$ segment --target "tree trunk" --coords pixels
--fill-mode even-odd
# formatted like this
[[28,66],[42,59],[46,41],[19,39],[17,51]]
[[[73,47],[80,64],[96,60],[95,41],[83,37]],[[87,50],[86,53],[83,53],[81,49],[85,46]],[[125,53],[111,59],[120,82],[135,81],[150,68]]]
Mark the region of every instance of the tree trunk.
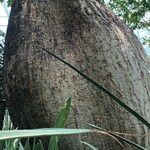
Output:
[[[3,122],[5,113],[6,105],[4,98],[3,89],[2,91],[3,83],[2,84],[3,77],[3,60],[4,46],[3,47],[4,44],[2,40],[0,43],[0,131],[3,127]],[[1,39],[1,35],[0,37]]]
[[0,129],[1,131],[3,127],[3,123],[5,111],[6,108],[5,101],[0,100]]
[[[134,117],[116,104],[115,102],[100,90],[96,88],[70,68],[48,54],[41,49],[44,48],[62,58],[83,72],[98,83],[102,84],[105,88],[124,101],[128,105],[144,117],[145,119],[150,120],[150,114],[149,110],[150,106],[150,78],[147,72],[142,65],[149,66],[141,44],[131,30],[130,30],[110,11],[103,5],[94,0],[48,0],[14,0],[10,16],[6,39],[6,44],[4,57],[5,75],[5,92],[8,103],[8,108],[12,119],[15,126],[21,128],[53,127],[56,115],[67,99],[72,96],[72,108],[67,127],[72,128],[82,128],[88,126],[85,124],[89,123],[97,125],[108,130],[129,133],[134,136],[129,138],[143,146],[147,146],[149,141],[149,136],[144,136],[149,133],[147,128]],[[89,135],[86,134],[82,135],[64,136],[60,145],[60,149],[65,150],[71,150],[84,149],[83,145],[79,144],[79,139],[88,142],[104,150],[114,149],[115,150],[122,148],[112,139],[103,135]],[[136,148],[125,145],[127,150]]]

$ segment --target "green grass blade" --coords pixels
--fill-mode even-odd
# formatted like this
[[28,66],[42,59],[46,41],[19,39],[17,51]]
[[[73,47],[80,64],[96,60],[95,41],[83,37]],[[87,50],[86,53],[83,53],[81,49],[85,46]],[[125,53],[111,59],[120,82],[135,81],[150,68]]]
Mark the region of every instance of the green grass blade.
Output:
[[5,142],[6,141],[2,140],[0,142],[0,150],[2,150],[4,147]]
[[38,149],[39,150],[44,150],[44,148],[43,144],[41,140],[40,139],[38,144],[37,142],[36,150]]
[[86,142],[82,141],[79,142],[87,146],[93,150],[97,150],[99,149],[90,144]]
[[[67,104],[65,108],[61,109],[59,113],[58,114],[57,118],[56,119],[55,126],[53,127],[58,128],[64,128],[65,125],[68,117],[69,115],[71,104],[71,98],[69,98],[67,102]],[[52,136],[50,141],[48,149],[51,150],[58,150],[58,144],[60,137],[61,136]]]
[[36,142],[36,138],[34,138],[32,148],[32,150],[35,150]]
[[52,136],[50,140],[49,147],[48,145],[48,150],[58,150],[58,143],[59,141],[58,136]]
[[19,150],[24,150],[24,148],[21,142],[19,142]]
[[13,140],[9,140],[7,141],[6,141],[5,145],[6,149],[11,150],[13,150]]
[[31,148],[29,138],[27,138],[26,143],[24,147],[24,150],[31,150]]
[[101,85],[96,82],[83,73],[67,62],[55,55],[47,50],[43,48],[42,50],[46,52],[52,56],[59,60],[71,68],[87,80],[95,86],[100,89],[110,97],[117,103],[122,107],[129,112],[134,116],[145,125],[149,128],[150,128],[150,123],[146,120],[140,115],[135,111],[128,106],[121,100],[114,95]]
[[65,126],[67,119],[68,118],[71,106],[71,99],[70,97],[67,101],[67,103],[65,107],[66,108],[61,109],[56,119],[56,121],[54,127],[57,128],[63,128]]
[[37,129],[23,130],[16,130],[4,131],[0,131],[0,140],[4,140],[11,139],[20,138],[35,137],[42,137],[46,136],[59,135],[64,135],[75,134],[88,133],[92,133],[92,130],[88,129],[72,129],[56,128],[45,128],[41,129]]
[[35,147],[35,150],[41,150],[41,148],[40,143],[37,143]]
[[14,150],[20,150],[19,147],[20,147],[20,143],[21,143],[19,139],[14,139],[12,143],[13,147]]

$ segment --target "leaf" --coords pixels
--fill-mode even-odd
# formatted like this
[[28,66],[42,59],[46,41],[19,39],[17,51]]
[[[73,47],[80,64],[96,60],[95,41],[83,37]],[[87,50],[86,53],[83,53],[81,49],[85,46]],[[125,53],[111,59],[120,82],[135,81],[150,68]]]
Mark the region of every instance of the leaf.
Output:
[[40,142],[36,144],[35,149],[36,150],[44,150],[44,148],[43,144],[41,140],[38,141]]
[[35,147],[35,150],[42,150],[40,148],[40,144],[38,142]]
[[32,149],[33,150],[35,150],[36,144],[36,138],[34,138]]
[[14,0],[8,0],[7,2],[8,6],[11,6],[13,1]]
[[0,150],[2,150],[4,146],[5,142],[6,141],[2,140],[0,142]]
[[67,104],[65,108],[61,109],[57,117],[54,127],[57,128],[63,128],[65,126],[67,119],[69,115],[71,104],[71,97],[67,100]]
[[6,140],[5,143],[5,148],[9,150],[13,150],[13,140]]
[[19,138],[34,137],[52,136],[53,135],[64,135],[75,134],[88,133],[92,133],[92,130],[88,129],[72,129],[56,128],[44,128],[42,129],[38,129],[22,130],[16,130],[4,131],[0,131],[0,140],[4,140],[11,139]]
[[30,138],[27,138],[26,143],[24,147],[24,150],[31,150],[29,139]]
[[83,73],[67,62],[55,55],[49,51],[43,48],[44,49],[40,49],[46,52],[52,56],[65,64],[71,68],[87,80],[95,86],[100,89],[110,97],[117,103],[126,110],[134,116],[145,125],[149,128],[150,128],[150,123],[146,120],[140,115],[135,111],[127,105],[121,100],[110,92],[105,88],[101,85],[96,82]]
[[20,140],[18,139],[14,139],[12,142],[13,148],[14,150],[18,150],[20,145],[19,142],[20,144]]
[[21,142],[19,142],[19,150],[24,150],[24,148]]
[[59,141],[58,136],[52,136],[50,140],[49,147],[48,145],[48,150],[58,150],[58,143]]
[[[61,110],[58,115],[56,119],[55,126],[53,127],[58,128],[64,128],[65,125],[68,117],[69,115],[71,104],[71,98],[69,98],[67,102],[67,104],[65,108],[61,109]],[[51,150],[58,150],[58,144],[60,137],[61,136],[52,136],[50,141],[48,149]]]
[[97,150],[99,149],[90,144],[86,142],[82,141],[79,142],[89,147],[93,150]]

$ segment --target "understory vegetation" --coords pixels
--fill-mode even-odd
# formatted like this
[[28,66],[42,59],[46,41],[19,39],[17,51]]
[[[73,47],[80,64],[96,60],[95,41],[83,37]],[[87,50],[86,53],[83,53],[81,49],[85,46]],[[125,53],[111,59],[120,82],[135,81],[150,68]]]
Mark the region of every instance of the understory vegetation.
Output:
[[[114,140],[124,149],[125,149],[124,143],[126,143],[132,146],[137,148],[138,149],[145,150],[147,149],[134,142],[127,139],[127,138],[131,136],[130,134],[108,131],[104,129],[97,126],[90,124],[86,124],[91,128],[85,129],[69,129],[65,128],[71,107],[71,99],[70,97],[66,103],[66,106],[60,110],[56,119],[54,128],[33,129],[27,130],[22,130],[14,129],[7,109],[4,118],[3,129],[0,133],[0,149],[3,150],[44,150],[45,145],[42,142],[38,137],[47,137],[51,136],[49,141],[48,150],[59,150],[58,144],[60,139],[63,138],[63,135],[88,133],[95,134],[101,134],[106,135],[110,137]],[[93,150],[99,150],[99,148],[86,142],[87,141],[78,141],[79,143],[84,145],[84,146]],[[34,139],[31,145],[30,141],[30,138],[34,138]],[[25,144],[22,144],[22,139],[27,139],[25,140]]]

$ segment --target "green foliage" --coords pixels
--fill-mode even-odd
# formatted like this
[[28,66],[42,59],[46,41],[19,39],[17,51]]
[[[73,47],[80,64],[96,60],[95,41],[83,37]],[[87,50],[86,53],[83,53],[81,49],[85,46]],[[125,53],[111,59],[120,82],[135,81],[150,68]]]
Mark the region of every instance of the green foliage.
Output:
[[[21,150],[22,146],[23,147],[19,139],[17,138],[15,139],[9,139],[0,141],[0,150],[6,149],[7,150]],[[13,126],[9,115],[8,110],[6,110],[4,119],[3,123],[4,121],[3,127],[3,131],[13,130]]]
[[[2,150],[6,149],[11,150],[44,150],[44,147],[42,142],[40,139],[37,143],[35,137],[39,137],[48,136],[52,135],[49,145],[49,146],[48,150],[58,150],[58,143],[60,139],[60,135],[72,134],[91,133],[98,133],[105,134],[112,137],[116,140],[119,139],[119,140],[127,143],[139,149],[144,150],[144,148],[137,144],[129,140],[118,135],[116,134],[118,133],[112,133],[108,132],[105,130],[94,125],[89,124],[91,127],[96,129],[97,130],[85,129],[65,129],[64,127],[68,118],[71,106],[71,98],[69,98],[67,102],[66,107],[61,109],[57,116],[54,128],[45,129],[47,128],[42,129],[22,130],[12,130],[13,128],[8,111],[6,111],[6,115],[5,115],[3,131],[0,131],[0,149]],[[98,150],[97,148],[90,144],[86,142],[82,141],[79,142],[81,143],[93,150]],[[24,147],[20,141],[19,140],[23,138],[27,138],[25,146]],[[34,140],[33,145],[30,144],[29,139],[30,137],[34,137]]]
[[10,118],[8,111],[9,110],[6,110],[3,123],[3,130],[13,130],[13,125]]
[[[74,134],[89,133],[98,134],[98,133],[107,135],[108,136],[109,136],[115,140],[121,145],[122,145],[118,140],[125,142],[139,149],[144,150],[145,148],[123,137],[118,135],[118,133],[113,132],[109,132],[104,129],[98,127],[94,125],[89,124],[92,128],[96,128],[94,130],[92,129],[67,129],[63,128],[65,125],[70,111],[71,105],[71,98],[69,98],[67,102],[67,104],[65,108],[61,109],[56,119],[55,126],[55,128],[50,128],[26,130],[12,130],[13,128],[10,118],[10,117],[7,111],[6,112],[4,123],[3,131],[0,131],[0,149],[2,150],[6,149],[11,150],[44,150],[44,147],[42,142],[40,139],[37,143],[35,137],[52,136],[50,141],[48,150],[58,150],[58,143],[60,139],[60,135]],[[87,145],[90,149],[94,150],[98,150],[97,148],[90,144],[86,142],[82,141],[79,142],[83,144],[87,147]],[[23,138],[27,138],[25,146],[24,147],[20,141]],[[30,137],[34,137],[34,140],[33,145],[30,144],[29,139]]]
[[[91,130],[87,129],[63,129],[66,123],[67,119],[68,118],[71,106],[71,98],[69,98],[67,102],[67,104],[65,108],[61,109],[56,119],[55,126],[54,126],[55,128],[46,129],[42,129],[24,130],[13,130],[13,126],[9,115],[7,109],[5,115],[4,122],[3,131],[0,131],[0,150],[5,150],[3,149],[12,150],[44,150],[44,147],[42,142],[40,139],[37,143],[35,137],[45,136],[49,136],[52,135],[49,145],[48,150],[58,150],[58,143],[60,139],[60,135],[72,134],[76,134],[92,132]],[[27,138],[25,145],[26,146],[23,146],[20,140],[20,139],[28,137]],[[30,137],[34,137],[34,140],[33,145],[30,144],[29,139]],[[91,146],[87,145],[92,148]],[[8,131],[9,130],[11,131]]]
[[149,0],[110,0],[110,2],[108,4],[112,10],[116,11],[118,15],[122,17],[125,22],[133,29],[137,29],[146,28],[150,27],[150,22],[149,22],[150,20],[146,21],[147,20],[143,20],[144,17],[146,13],[148,13],[149,10],[150,12],[150,4]]
[[92,130],[88,129],[73,129],[57,128],[45,128],[41,129],[37,129],[23,130],[14,130],[4,131],[0,131],[0,140],[16,139],[17,138],[38,137],[52,136],[54,135],[58,136],[59,135],[64,135],[75,134],[88,133],[92,133]]
[[86,142],[82,141],[79,142],[89,147],[93,150],[97,150],[99,149],[90,144]]
[[[122,17],[125,22],[133,29],[147,28],[150,27],[150,20],[146,21],[147,20],[143,20],[143,16],[144,17],[146,13],[150,11],[150,4],[149,0],[111,0],[108,2],[108,6],[114,11],[116,11],[117,14]],[[8,6],[11,6],[13,0],[7,0]],[[98,0],[102,3],[105,3],[105,0]],[[0,0],[0,2],[2,2],[5,0]]]
[[[8,0],[7,2],[8,6],[12,6],[11,5],[13,1],[14,0]],[[0,2],[3,2],[5,0],[0,0]]]
[[[115,11],[118,16],[123,19],[126,24],[132,29],[150,29],[150,18],[144,18],[148,15],[150,15],[150,1],[148,0],[111,0],[108,2],[108,6],[114,11]],[[150,41],[149,37],[145,37],[144,39],[143,37],[143,41],[144,46],[146,44],[150,45]]]
[[34,140],[33,146],[30,144],[29,137],[26,141],[26,143],[24,147],[22,147],[22,150],[44,150],[44,147],[42,142],[40,139],[36,144],[35,141],[35,137]]
[[65,108],[61,109],[61,110],[58,115],[56,120],[55,125],[54,127],[57,128],[63,128],[65,125],[67,121],[67,117],[68,118],[71,106],[71,98],[69,98],[67,102],[67,104]]
[[[67,102],[67,104],[65,108],[61,109],[61,110],[58,115],[56,120],[55,125],[54,127],[57,128],[64,128],[65,125],[68,117],[69,115],[70,110],[71,106],[71,98],[69,98]],[[60,137],[61,136],[52,136],[49,144],[49,150],[58,150],[58,144]]]
[[[129,27],[133,29],[150,28],[150,19],[148,20],[144,19],[144,18],[149,11],[150,14],[150,4],[149,0],[109,0],[107,4],[106,1],[107,0],[99,0],[100,3],[102,3],[106,4],[114,11],[127,23]],[[144,40],[144,44],[148,43],[149,46],[150,44],[149,38],[144,37],[146,38],[142,39]],[[13,0],[7,0],[8,6],[11,6],[13,1]],[[5,0],[0,0],[0,2],[3,2]]]

